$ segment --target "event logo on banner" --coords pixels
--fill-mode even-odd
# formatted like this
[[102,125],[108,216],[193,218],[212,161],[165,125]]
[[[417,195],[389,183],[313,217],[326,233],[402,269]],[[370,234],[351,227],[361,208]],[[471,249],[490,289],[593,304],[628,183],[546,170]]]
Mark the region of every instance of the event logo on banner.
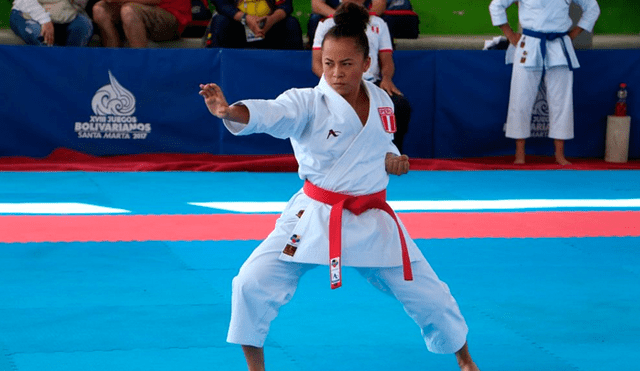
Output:
[[549,125],[549,107],[547,99],[547,91],[545,82],[543,77],[532,112],[531,131],[531,137],[548,137]]
[[75,122],[75,130],[78,134],[78,138],[107,139],[146,139],[151,130],[151,123],[140,123],[134,114],[136,109],[135,104],[136,103],[134,95],[119,83],[110,71],[108,71],[110,84],[104,86],[97,90],[91,101],[91,105],[94,115],[90,116],[89,122]]

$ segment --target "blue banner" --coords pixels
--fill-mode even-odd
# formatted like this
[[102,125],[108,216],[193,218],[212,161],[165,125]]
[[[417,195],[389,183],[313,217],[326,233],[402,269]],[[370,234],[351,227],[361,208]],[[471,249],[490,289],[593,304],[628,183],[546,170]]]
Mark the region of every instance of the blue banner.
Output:
[[[209,114],[198,93],[200,83],[215,82],[221,85],[230,103],[240,99],[257,98],[274,98],[288,88],[316,86],[318,79],[311,71],[311,52],[305,51],[227,50],[213,49],[130,49],[10,46],[2,45],[0,49],[0,121],[3,131],[0,137],[0,156],[44,157],[57,148],[63,147],[94,155],[111,155],[153,153],[272,154],[292,153],[289,142],[262,135],[235,138],[225,130],[219,120]],[[427,158],[460,158],[513,154],[514,142],[504,137],[503,128],[507,113],[511,67],[504,64],[504,51],[424,51],[395,51],[396,74],[393,80],[412,104],[413,114],[404,148],[409,156]],[[574,75],[575,138],[566,143],[567,156],[603,158],[607,117],[614,109],[619,82],[628,83],[628,113],[632,118],[629,158],[640,158],[640,125],[636,122],[640,109],[640,55],[640,50],[600,50],[577,52],[582,66]],[[527,153],[552,155],[553,147],[549,139],[541,136],[527,141]]]

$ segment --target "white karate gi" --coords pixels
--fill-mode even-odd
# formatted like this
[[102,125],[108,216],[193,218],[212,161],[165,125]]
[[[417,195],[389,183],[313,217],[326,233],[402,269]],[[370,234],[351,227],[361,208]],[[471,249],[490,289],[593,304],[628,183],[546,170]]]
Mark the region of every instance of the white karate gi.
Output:
[[[364,127],[354,109],[322,77],[318,86],[312,89],[290,89],[274,100],[246,100],[235,104],[244,104],[250,111],[250,122],[246,125],[225,120],[224,124],[233,134],[267,133],[278,138],[290,138],[299,166],[300,178],[330,191],[353,195],[362,195],[376,193],[386,188],[389,178],[385,168],[385,157],[388,152],[399,153],[391,141],[392,134],[385,132],[378,108],[393,106],[388,94],[370,82],[363,82],[370,100],[370,108],[367,122]],[[275,230],[260,244],[244,264],[233,281],[232,312],[227,342],[263,347],[271,321],[276,317],[280,307],[290,300],[296,289],[299,278],[309,269],[329,263],[328,232],[330,206],[311,199],[300,190],[293,196],[276,224]],[[393,218],[383,211],[371,209],[357,217],[347,210],[343,215],[343,230],[342,265],[355,267],[376,287],[397,297],[405,306],[406,311],[420,327],[429,350],[439,353],[452,353],[460,349],[466,341],[467,327],[455,301],[444,283],[439,280],[414,242],[403,228],[412,265],[414,280],[404,282],[399,235]],[[282,252],[288,243],[296,248],[294,255]],[[327,289],[331,285],[327,278]]]
[[[393,53],[393,47],[389,30],[385,21],[374,15],[370,15],[369,22],[366,32],[370,50],[369,55],[371,59],[371,64],[369,68],[365,73],[363,77],[366,81],[376,82],[381,80],[381,75],[380,70],[378,53],[383,52]],[[334,18],[327,18],[318,24],[312,46],[314,50],[320,50],[322,46],[322,42],[326,34],[335,24]]]
[[[574,69],[580,67],[570,37],[566,36],[549,41],[535,37],[523,35],[516,46],[515,53],[507,53],[507,63],[514,63],[506,130],[506,136],[515,139],[524,139],[530,137],[531,114],[543,74],[547,88],[547,99],[549,106],[549,137],[555,139],[572,139],[574,135],[573,126],[573,73],[569,65]],[[546,33],[561,33],[569,31],[573,23],[569,15],[571,0],[519,0],[519,20],[523,29]],[[577,26],[591,33],[600,12],[597,0],[572,0],[583,9],[583,14]],[[518,0],[493,0],[489,7],[493,25],[498,26],[508,23],[506,9]],[[546,43],[546,55],[543,61],[541,42]]]

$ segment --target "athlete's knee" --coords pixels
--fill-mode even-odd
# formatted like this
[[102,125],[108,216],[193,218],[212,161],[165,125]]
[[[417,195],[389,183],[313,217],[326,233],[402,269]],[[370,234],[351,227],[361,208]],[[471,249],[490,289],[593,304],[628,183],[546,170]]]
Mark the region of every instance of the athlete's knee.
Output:
[[256,291],[260,286],[258,279],[254,276],[253,278],[246,274],[241,270],[236,277],[233,278],[232,283],[232,288],[234,293],[242,294],[243,296],[247,293]]
[[232,283],[233,292],[246,298],[255,297],[265,298],[280,290],[276,287],[274,279],[260,267],[252,269],[243,268],[233,280]]

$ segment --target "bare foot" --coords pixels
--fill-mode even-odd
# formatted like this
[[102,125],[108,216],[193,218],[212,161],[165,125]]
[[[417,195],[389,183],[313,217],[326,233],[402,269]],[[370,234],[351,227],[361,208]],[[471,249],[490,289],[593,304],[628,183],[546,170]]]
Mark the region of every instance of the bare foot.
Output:
[[571,163],[565,158],[564,153],[564,140],[558,139],[554,139],[555,155],[555,159],[558,164],[562,166],[570,165]]
[[523,159],[516,159],[514,162],[514,164],[518,165],[522,165],[525,164],[525,160]]
[[478,367],[474,364],[476,363],[473,363],[469,365],[461,365],[460,367],[461,371],[480,371]]

